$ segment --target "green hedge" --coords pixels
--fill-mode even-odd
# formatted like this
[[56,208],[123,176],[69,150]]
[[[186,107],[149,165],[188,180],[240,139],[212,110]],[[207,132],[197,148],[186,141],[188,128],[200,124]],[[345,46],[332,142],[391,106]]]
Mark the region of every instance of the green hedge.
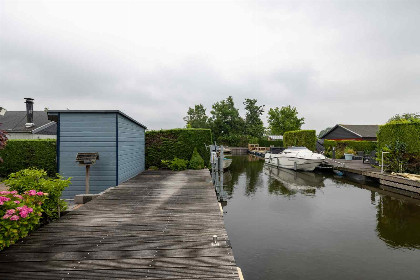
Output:
[[268,147],[272,146],[277,147],[283,147],[283,140],[273,140],[259,139],[258,142],[259,146],[262,147]]
[[207,129],[172,129],[170,130],[148,131],[146,133],[146,167],[154,166],[161,167],[161,160],[172,160],[176,157],[181,159],[190,160],[195,147],[203,159],[208,167],[210,156],[209,148],[205,146],[212,144],[211,130]]
[[389,124],[381,125],[377,134],[378,138],[378,148],[381,152],[386,145],[390,146],[394,146],[397,141],[404,142],[407,146],[407,153],[420,154],[420,123],[393,123]]
[[406,172],[420,174],[420,122],[415,122],[411,123],[390,123],[380,126],[378,133],[378,156],[381,151],[391,152],[389,154],[385,154],[385,165],[387,165],[387,171],[402,172]]
[[284,133],[283,137],[284,145],[285,147],[296,146],[302,146],[307,148],[310,150],[315,151],[316,147],[316,131],[314,130],[298,130],[294,131],[288,131]]
[[52,139],[44,139],[40,140],[8,140],[5,149],[0,151],[0,157],[3,158],[4,162],[0,164],[0,177],[7,177],[9,174],[31,167],[46,170],[49,176],[55,176],[57,171],[56,168],[56,140]]
[[360,151],[369,152],[373,151],[377,149],[377,142],[375,141],[368,141],[346,140],[326,140],[328,139],[324,140],[324,145],[326,152],[328,152],[332,151],[332,147],[336,147],[336,151],[343,151],[347,147],[352,148],[355,152]]

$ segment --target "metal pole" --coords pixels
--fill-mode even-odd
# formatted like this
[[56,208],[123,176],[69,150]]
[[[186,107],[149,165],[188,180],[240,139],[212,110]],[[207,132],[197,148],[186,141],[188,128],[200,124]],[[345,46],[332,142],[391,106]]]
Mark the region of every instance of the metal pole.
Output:
[[384,154],[388,153],[390,152],[382,152],[381,159],[381,173],[384,173],[384,168],[383,170],[384,166]]
[[86,165],[86,171],[85,186],[86,194],[89,194],[89,186],[90,170],[90,165],[88,165],[90,164]]

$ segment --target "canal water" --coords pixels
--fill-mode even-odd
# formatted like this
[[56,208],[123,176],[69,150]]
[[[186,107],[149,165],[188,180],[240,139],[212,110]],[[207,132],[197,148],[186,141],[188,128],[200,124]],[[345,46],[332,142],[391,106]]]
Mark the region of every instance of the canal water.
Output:
[[238,266],[242,269],[245,280],[266,279],[420,279],[420,201],[385,192],[373,185],[357,184],[336,176],[323,173],[298,172],[265,166],[263,162],[251,156],[235,156],[229,172],[224,174],[227,204],[223,207],[225,223]]

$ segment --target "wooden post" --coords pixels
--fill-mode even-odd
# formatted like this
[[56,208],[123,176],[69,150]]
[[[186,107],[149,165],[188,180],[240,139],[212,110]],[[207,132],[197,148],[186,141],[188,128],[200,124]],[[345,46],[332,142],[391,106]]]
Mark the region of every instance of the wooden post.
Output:
[[89,186],[90,170],[90,166],[88,163],[86,166],[86,171],[85,186],[86,194],[89,194]]

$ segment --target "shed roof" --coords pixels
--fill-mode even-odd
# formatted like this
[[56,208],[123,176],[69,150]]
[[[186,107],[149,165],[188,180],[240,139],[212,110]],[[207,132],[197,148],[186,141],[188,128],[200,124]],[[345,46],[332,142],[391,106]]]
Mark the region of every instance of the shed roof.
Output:
[[116,113],[121,115],[128,119],[137,124],[145,129],[147,129],[147,127],[141,123],[132,118],[124,113],[118,110],[49,110],[48,113],[48,119],[53,120],[55,120],[54,116],[58,114],[59,113]]
[[360,137],[365,138],[373,138],[377,137],[377,133],[379,129],[379,125],[353,125],[341,124],[337,124],[329,130],[323,134],[320,138],[323,138],[338,127],[341,127],[346,130]]
[[32,133],[41,134],[56,135],[56,124],[48,119],[47,112],[43,111],[33,111],[33,119],[34,126],[28,128],[25,125],[27,121],[26,118],[26,111],[6,111],[5,115],[3,116],[0,115],[0,129],[4,130],[10,133]]
[[379,125],[348,125],[340,124],[340,126],[360,136],[361,137],[368,137],[372,138],[373,137],[377,137],[377,135],[376,135],[379,129]]

